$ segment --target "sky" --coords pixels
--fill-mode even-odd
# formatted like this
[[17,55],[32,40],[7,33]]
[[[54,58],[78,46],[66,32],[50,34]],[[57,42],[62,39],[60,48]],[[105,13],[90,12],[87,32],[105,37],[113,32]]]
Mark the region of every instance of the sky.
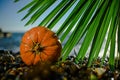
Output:
[[30,28],[32,27],[30,26],[24,27],[24,23],[25,25],[26,21],[21,21],[22,17],[24,16],[27,11],[25,12],[26,11],[19,13],[16,12],[23,7],[25,5],[31,1],[32,0],[20,0],[19,2],[15,3],[14,4],[14,0],[0,0],[0,29],[1,27],[2,31],[7,32],[23,32],[29,29]]
[[27,4],[33,0],[20,0],[19,2],[15,3],[14,4],[14,0],[0,0],[0,28],[1,28],[3,32],[26,32],[24,31],[28,30],[33,27],[37,25],[37,23],[32,25],[24,26],[27,21],[28,20],[25,20],[21,21],[21,20],[27,12],[27,10],[24,11],[20,13],[17,13],[18,9],[19,10]]

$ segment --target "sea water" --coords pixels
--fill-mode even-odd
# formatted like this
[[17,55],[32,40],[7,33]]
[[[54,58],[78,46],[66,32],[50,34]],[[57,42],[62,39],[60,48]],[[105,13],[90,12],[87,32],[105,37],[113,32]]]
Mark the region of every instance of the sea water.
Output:
[[0,38],[0,50],[10,50],[14,52],[19,52],[19,48],[21,41],[21,39],[24,33],[12,33],[12,36],[8,37],[4,37]]

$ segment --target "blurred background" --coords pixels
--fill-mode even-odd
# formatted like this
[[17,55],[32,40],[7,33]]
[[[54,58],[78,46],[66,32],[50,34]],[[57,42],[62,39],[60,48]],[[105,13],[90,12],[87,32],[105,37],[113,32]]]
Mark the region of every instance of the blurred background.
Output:
[[21,13],[17,13],[17,11],[23,7],[25,5],[31,1],[33,0],[20,0],[20,1],[16,3],[15,4],[13,0],[0,0],[0,28],[3,30],[1,31],[8,32],[23,32],[27,30],[32,26],[33,26],[35,25],[31,25],[28,27],[24,27],[25,22],[26,23],[25,19],[24,21],[21,21],[21,20],[25,14],[27,12],[25,11]]
[[18,53],[19,49],[20,41],[25,31],[26,31],[32,27],[33,26],[35,26],[35,23],[34,25],[30,25],[25,27],[24,24],[26,23],[25,19],[24,21],[21,21],[21,20],[25,14],[26,13],[25,11],[21,13],[18,14],[17,11],[23,7],[25,5],[31,1],[33,0],[20,0],[20,1],[16,3],[15,4],[13,0],[0,0],[0,50],[11,50],[16,53],[17,51]]

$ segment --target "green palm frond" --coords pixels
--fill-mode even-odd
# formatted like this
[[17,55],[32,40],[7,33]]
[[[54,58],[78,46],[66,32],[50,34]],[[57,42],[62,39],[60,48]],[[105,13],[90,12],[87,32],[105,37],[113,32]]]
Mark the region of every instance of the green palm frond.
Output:
[[[89,52],[88,61],[88,66],[92,66],[91,65],[94,60],[96,60],[100,53],[100,51],[103,45],[105,46],[104,52],[102,58],[102,62],[103,62],[105,58],[109,47],[110,47],[109,63],[111,68],[113,69],[115,64],[115,60],[116,40],[118,41],[117,44],[117,52],[120,56],[120,8],[119,10],[120,5],[120,1],[118,0],[73,0],[34,0],[28,4],[20,10],[17,12],[25,11],[23,10],[29,9],[27,14],[24,16],[22,20],[27,19],[25,18],[31,17],[25,25],[27,26],[28,25],[32,24],[38,20],[39,20],[40,16],[44,14],[48,11],[50,7],[54,7],[53,8],[49,13],[44,19],[44,20],[39,23],[38,25],[43,26],[45,26],[51,29],[55,28],[55,25],[59,23],[59,21],[63,20],[63,21],[59,27],[57,27],[56,34],[60,37],[61,43],[66,42],[63,48],[61,58],[62,56],[62,61],[65,61],[67,57],[68,57],[70,53],[74,48],[82,39],[83,41],[80,48],[79,48],[77,56],[76,54],[75,62],[78,63],[79,63],[79,61],[84,59],[86,56],[87,52]],[[90,51],[88,51],[88,48],[90,48]],[[68,35],[70,37],[67,39]],[[106,38],[106,43],[105,41]],[[57,6],[56,4],[57,2]]]
[[14,0],[14,2],[18,2],[20,0]]

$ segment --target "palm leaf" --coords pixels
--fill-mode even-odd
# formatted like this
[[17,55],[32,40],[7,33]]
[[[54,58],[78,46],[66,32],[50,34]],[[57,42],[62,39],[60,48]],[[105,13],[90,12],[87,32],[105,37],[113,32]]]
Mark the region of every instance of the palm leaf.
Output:
[[[56,33],[59,37],[62,43],[65,43],[64,47],[63,45],[62,56],[61,54],[62,61],[65,61],[66,59],[70,54],[76,45],[79,45],[79,43],[82,39],[83,41],[78,51],[78,54],[76,55],[75,62],[78,63],[85,58],[88,53],[88,67],[91,66],[92,62],[95,60],[96,60],[100,53],[100,51],[103,45],[105,46],[104,52],[102,56],[102,64],[106,56],[109,46],[110,46],[109,62],[111,69],[114,69],[115,61],[115,49],[116,41],[115,43],[116,38],[116,34],[118,38],[117,39],[118,51],[117,51],[119,55],[118,54],[118,58],[120,54],[120,13],[119,6],[120,8],[120,1],[118,0],[111,1],[109,0],[87,0],[89,1],[83,0],[62,0],[58,1],[52,0],[51,1],[47,0],[34,0],[28,4],[20,10],[18,12],[28,9],[28,13],[24,16],[22,20],[26,19],[29,17],[31,17],[25,25],[29,25],[32,24],[38,20],[39,20],[40,16],[45,14],[45,11],[49,10],[49,7],[54,7],[43,20],[37,25],[44,26],[45,26],[51,29],[57,28]],[[62,24],[58,27],[55,26],[62,20],[60,19],[64,20],[60,23]],[[55,6],[56,2],[58,4]],[[87,49],[91,48],[90,49],[90,50]],[[106,38],[106,43],[105,41]]]
[[14,2],[18,2],[20,0],[14,0]]
[[[118,45],[118,60],[119,62],[117,64],[120,64],[120,15],[119,13],[118,15],[118,30],[117,35],[118,33],[117,37],[118,37],[117,41]],[[120,9],[119,12],[120,13]],[[120,8],[120,5],[119,6]],[[119,65],[117,65],[117,66],[118,66]]]
[[[69,6],[67,4],[71,3],[71,1],[61,1],[53,11],[47,16],[46,17],[39,25],[47,26],[47,25],[50,21],[52,22],[54,21],[51,21],[54,17],[52,16],[57,16],[58,14],[62,9],[62,8],[66,8],[65,7],[64,5],[65,5]],[[74,2],[75,2],[75,1],[74,0]],[[63,6],[64,6],[64,7],[63,7]]]

